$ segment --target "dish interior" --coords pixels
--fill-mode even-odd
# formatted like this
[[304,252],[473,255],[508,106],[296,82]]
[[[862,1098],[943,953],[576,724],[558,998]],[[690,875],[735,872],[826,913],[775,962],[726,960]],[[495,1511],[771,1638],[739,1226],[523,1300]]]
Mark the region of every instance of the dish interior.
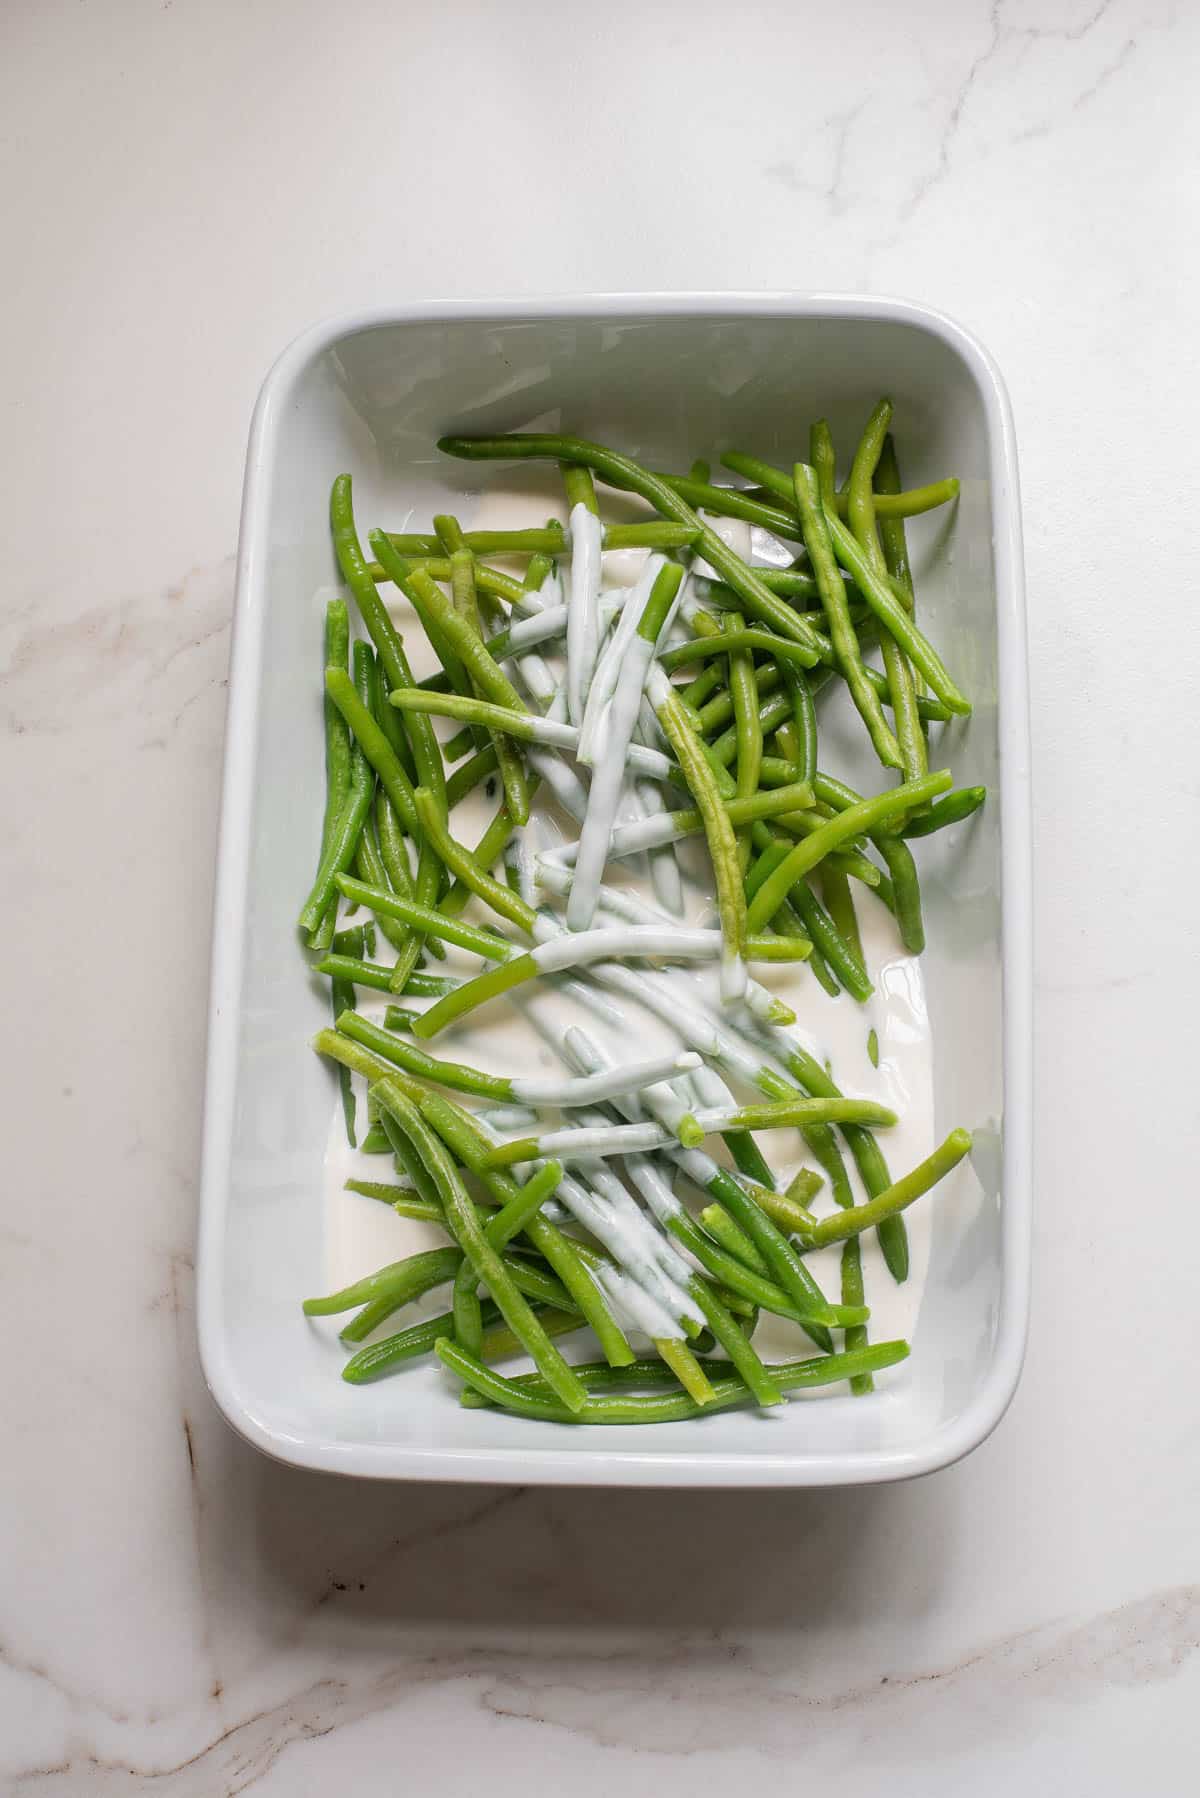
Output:
[[[934,1438],[949,1437],[990,1380],[1007,1280],[1001,1202],[1004,1168],[997,642],[993,540],[996,473],[985,398],[974,370],[952,341],[903,318],[634,316],[535,320],[454,318],[376,325],[325,344],[267,385],[252,487],[258,550],[243,573],[243,632],[262,631],[250,790],[226,802],[249,806],[246,891],[224,894],[216,930],[245,934],[231,1058],[213,1077],[233,1095],[228,1163],[206,1169],[206,1203],[223,1204],[223,1227],[205,1238],[202,1278],[216,1285],[203,1343],[209,1377],[232,1421],[281,1457],[380,1475],[697,1483],[881,1478],[923,1461]],[[319,667],[322,606],[337,577],[325,523],[332,476],[352,471],[359,522],[427,530],[434,511],[455,511],[469,529],[486,487],[544,481],[542,473],[450,461],[433,448],[439,434],[556,428],[614,443],[653,466],[679,469],[735,446],[784,464],[803,453],[809,420],[826,415],[844,455],[880,393],[891,395],[905,486],[956,473],[963,486],[957,506],[908,525],[921,617],[975,706],[970,723],[936,727],[930,766],[951,766],[956,784],[985,783],[993,797],[971,823],[918,845],[929,943],[922,964],[932,1032],[935,1136],[963,1123],[975,1133],[972,1163],[931,1199],[931,1251],[907,1363],[885,1376],[874,1400],[826,1397],[767,1416],[739,1413],[659,1429],[564,1430],[458,1407],[449,1378],[434,1367],[412,1368],[364,1390],[343,1385],[335,1331],[304,1322],[299,1299],[329,1287],[331,1214],[321,1195],[333,1097],[330,1075],[307,1045],[328,1014],[324,986],[306,979],[293,921],[311,875],[323,796]],[[883,784],[857,729],[823,731],[822,764],[870,792]]]

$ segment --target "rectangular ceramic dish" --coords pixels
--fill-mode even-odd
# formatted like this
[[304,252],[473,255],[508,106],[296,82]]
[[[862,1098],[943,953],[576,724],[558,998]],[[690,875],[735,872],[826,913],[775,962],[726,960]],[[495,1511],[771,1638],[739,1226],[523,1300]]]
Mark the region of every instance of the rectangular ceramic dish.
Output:
[[[1029,761],[1020,520],[1014,436],[1004,386],[987,353],[957,325],[919,306],[878,299],[780,295],[434,304],[356,314],[315,328],[282,354],[261,391],[250,438],[242,518],[214,938],[198,1268],[199,1334],[205,1377],[229,1422],[266,1453],[300,1465],[368,1477],[625,1485],[792,1486],[889,1480],[943,1467],[978,1444],[1002,1416],[1020,1373],[1028,1302],[1031,1186]],[[450,1380],[433,1365],[364,1389],[343,1385],[326,1343],[300,1315],[300,1297],[327,1286],[321,1170],[333,1103],[328,1073],[306,1045],[326,1013],[304,973],[293,920],[310,879],[324,789],[317,671],[322,590],[337,578],[325,519],[332,476],[351,470],[361,518],[425,522],[437,510],[457,510],[465,521],[490,470],[437,456],[438,434],[560,428],[615,444],[655,466],[681,467],[733,444],[787,462],[810,418],[825,414],[845,447],[881,392],[893,396],[906,485],[956,472],[963,484],[955,515],[911,528],[922,617],[976,704],[948,750],[958,784],[986,782],[990,801],[969,830],[930,838],[920,853],[929,941],[923,964],[933,1031],[936,1131],[964,1122],[976,1132],[971,1176],[953,1204],[939,1208],[911,1357],[870,1401],[837,1396],[765,1416],[734,1412],[673,1427],[568,1430],[456,1405]]]

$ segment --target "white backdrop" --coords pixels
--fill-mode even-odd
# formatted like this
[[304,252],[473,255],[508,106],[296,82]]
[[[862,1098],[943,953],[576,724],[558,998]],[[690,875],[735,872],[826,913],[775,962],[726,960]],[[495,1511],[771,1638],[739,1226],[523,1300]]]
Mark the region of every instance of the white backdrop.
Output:
[[[0,1581],[0,1783],[16,1794],[391,1793],[411,1779],[510,1795],[558,1777],[578,1793],[672,1794],[791,1776],[899,1798],[1059,1789],[1094,1797],[1187,1786],[1200,1688],[1195,1365],[1197,904],[1195,472],[1198,15],[1164,0],[922,0],[916,4],[409,5],[268,0],[39,0],[0,19],[0,121],[7,251],[0,289],[6,566],[2,613],[9,1180],[3,1222],[4,1581]],[[1023,1387],[995,1438],[959,1468],[906,1488],[792,1498],[358,1488],[273,1467],[230,1436],[196,1374],[190,1288],[215,814],[242,451],[256,388],[279,347],[318,315],[420,296],[712,288],[861,289],[924,298],[974,328],[1000,360],[1015,402],[1025,492],[1036,784],[1038,1201],[1033,1332]]]

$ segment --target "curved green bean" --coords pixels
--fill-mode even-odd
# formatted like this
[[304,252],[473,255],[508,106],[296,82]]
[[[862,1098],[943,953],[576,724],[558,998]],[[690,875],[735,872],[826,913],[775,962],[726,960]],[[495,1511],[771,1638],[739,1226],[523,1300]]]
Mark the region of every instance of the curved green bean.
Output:
[[[754,1394],[742,1378],[732,1375],[712,1380],[712,1398],[702,1407],[685,1393],[603,1392],[587,1399],[574,1414],[552,1397],[496,1374],[444,1337],[435,1344],[436,1353],[453,1372],[497,1406],[530,1420],[615,1425],[681,1421],[753,1401]],[[884,1370],[906,1358],[910,1351],[907,1342],[894,1341],[840,1354],[819,1356],[801,1361],[767,1365],[766,1373],[782,1392],[817,1387]]]
[[[882,488],[875,498],[880,521],[903,520],[938,508],[956,498],[960,490],[958,478],[950,477],[919,488],[902,491],[899,486]],[[794,501],[792,479],[786,470],[754,457],[731,451],[720,456],[722,466],[756,483],[789,505]],[[834,502],[841,517],[847,514],[848,495],[834,495]]]
[[[354,903],[363,905],[377,914],[386,914],[429,936],[435,936],[489,960],[503,960],[519,952],[506,939],[409,899],[346,876],[339,876],[336,883],[339,890]],[[423,994],[436,997],[456,991],[463,982],[456,980],[440,980],[435,988],[430,983],[431,977],[425,976],[419,984],[410,983],[409,991],[415,995]]]
[[913,781],[908,781],[849,808],[830,819],[818,830],[795,845],[784,862],[769,876],[752,901],[747,914],[749,927],[756,930],[763,927],[803,874],[818,865],[824,855],[851,836],[878,830],[880,826],[944,792],[953,783],[950,773],[944,770]]
[[966,819],[984,804],[988,790],[983,786],[974,786],[953,791],[907,822],[898,834],[907,840],[925,836]]
[[740,596],[745,608],[780,633],[821,652],[821,640],[721,539],[666,482],[623,455],[595,443],[573,437],[537,434],[517,434],[496,438],[441,438],[438,447],[445,453],[471,460],[532,459],[575,462],[589,467],[609,484],[636,492],[664,516],[697,531],[696,550]]

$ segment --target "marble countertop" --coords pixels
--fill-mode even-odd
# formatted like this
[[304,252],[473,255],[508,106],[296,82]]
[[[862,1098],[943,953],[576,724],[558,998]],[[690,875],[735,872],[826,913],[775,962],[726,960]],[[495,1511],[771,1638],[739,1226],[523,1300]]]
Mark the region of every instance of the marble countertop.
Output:
[[[507,1797],[556,1780],[576,1794],[670,1795],[781,1777],[887,1797],[1186,1790],[1200,1743],[1200,1607],[1196,1148],[1197,891],[1195,442],[1199,16],[1167,0],[854,0],[824,11],[781,4],[552,7],[539,0],[429,8],[304,0],[45,0],[5,13],[0,74],[8,259],[1,291],[8,554],[1,629],[10,1171],[3,1222],[4,1579],[0,1580],[0,1789],[11,1794],[386,1794],[416,1782]],[[997,355],[1014,395],[1025,488],[1036,788],[1036,1298],[1024,1384],[995,1437],[956,1469],[903,1487],[789,1496],[380,1487],[287,1471],[240,1443],[214,1412],[196,1368],[192,1267],[213,854],[242,455],[253,396],[278,347],[317,316],[421,294],[788,287],[901,293],[933,302],[973,327]]]

